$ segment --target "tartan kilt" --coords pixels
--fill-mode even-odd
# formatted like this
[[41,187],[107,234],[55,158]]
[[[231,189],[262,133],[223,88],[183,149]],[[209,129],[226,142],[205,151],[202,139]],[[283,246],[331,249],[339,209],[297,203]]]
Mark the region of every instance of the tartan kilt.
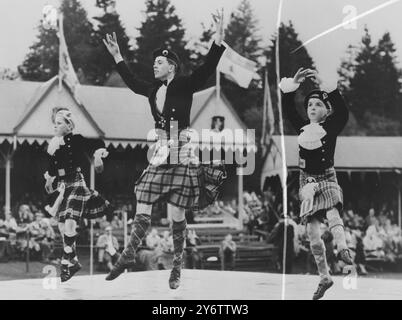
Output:
[[89,189],[86,185],[83,175],[78,171],[74,176],[66,178],[60,178],[57,184],[65,183],[65,190],[64,197],[57,212],[56,216],[60,222],[65,222],[66,219],[72,219],[80,223],[80,218],[95,219],[104,215],[111,204],[106,200],[95,190]]
[[341,188],[338,183],[334,166],[325,170],[324,174],[309,174],[301,170],[299,180],[300,185],[299,194],[300,203],[304,200],[300,190],[308,183],[307,180],[309,178],[314,178],[318,184],[318,189],[314,196],[313,207],[312,211],[304,216],[301,223],[307,223],[314,218],[322,222],[326,219],[326,212],[332,208],[337,208],[338,210],[342,210],[343,204],[343,193]]
[[189,209],[196,211],[206,208],[216,200],[219,194],[219,189],[226,177],[226,172],[223,164],[218,165],[195,163],[185,163],[161,165],[159,166],[150,165],[146,168],[140,177],[136,182],[135,191],[138,203],[152,204],[160,200],[165,200],[169,203],[180,208]]

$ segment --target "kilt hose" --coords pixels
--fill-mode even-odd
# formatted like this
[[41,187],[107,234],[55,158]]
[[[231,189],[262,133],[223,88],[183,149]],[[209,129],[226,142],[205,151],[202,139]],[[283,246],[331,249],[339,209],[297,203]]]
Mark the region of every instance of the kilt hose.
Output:
[[334,166],[325,170],[324,174],[309,174],[301,170],[299,180],[300,185],[299,194],[300,203],[304,200],[300,190],[308,183],[308,178],[314,178],[318,184],[318,188],[314,196],[313,207],[312,211],[304,216],[301,223],[307,223],[314,218],[322,222],[326,219],[326,212],[332,208],[336,208],[340,211],[343,206],[343,193],[341,188],[338,183]]
[[73,175],[68,177],[59,178],[58,184],[65,183],[65,190],[64,197],[57,212],[56,216],[60,222],[65,222],[66,219],[72,219],[79,223],[81,218],[94,219],[101,217],[106,214],[107,210],[109,209],[110,203],[101,196],[97,191],[89,189],[86,185],[83,175],[79,172],[78,172]]
[[[158,165],[154,165],[151,158],[150,163],[136,182],[135,187],[136,198],[139,203],[152,204],[160,200],[165,201],[177,207],[198,211],[207,207],[215,201],[219,194],[219,190],[226,177],[226,171],[223,163],[217,163],[205,164],[200,162],[191,149],[188,153],[182,153],[186,155],[175,163],[165,163]],[[185,146],[185,142],[180,141],[180,146],[175,150],[181,152],[181,148]],[[170,151],[172,156],[174,151]],[[154,152],[157,154],[158,150]]]

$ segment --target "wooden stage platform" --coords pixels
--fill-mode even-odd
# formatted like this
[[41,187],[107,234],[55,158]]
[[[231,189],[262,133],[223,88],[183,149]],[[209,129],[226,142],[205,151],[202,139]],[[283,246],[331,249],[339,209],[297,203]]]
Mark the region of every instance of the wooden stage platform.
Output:
[[[282,274],[197,270],[184,269],[182,277],[182,286],[177,290],[169,290],[168,285],[169,270],[125,273],[112,282],[104,281],[105,275],[83,276],[77,275],[68,282],[61,285],[58,278],[51,278],[5,281],[0,281],[0,300],[6,299],[16,300],[62,300],[76,299],[89,300],[185,300],[281,300]],[[338,300],[346,300],[361,299],[365,300],[402,299],[402,280],[378,279],[361,277],[357,278],[354,287],[353,282],[347,281],[342,277],[334,277],[334,286],[328,290],[323,299]],[[285,299],[290,300],[300,299],[310,300],[319,280],[318,276],[304,275],[286,275]]]

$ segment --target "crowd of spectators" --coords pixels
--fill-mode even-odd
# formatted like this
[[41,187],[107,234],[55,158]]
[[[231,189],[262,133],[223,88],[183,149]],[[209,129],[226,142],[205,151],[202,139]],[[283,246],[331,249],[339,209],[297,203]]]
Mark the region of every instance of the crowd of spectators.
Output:
[[[29,246],[30,259],[47,262],[56,260],[57,256],[54,252],[55,243],[60,237],[57,227],[57,221],[43,212],[40,199],[30,198],[28,194],[10,214],[0,213],[0,261],[7,261],[11,259],[20,260],[26,259],[27,250]],[[402,256],[402,231],[396,223],[397,219],[395,211],[384,205],[377,211],[372,207],[367,213],[354,211],[349,205],[342,213],[345,226],[347,243],[360,273],[365,274],[368,261],[378,260],[395,264]],[[243,223],[244,233],[261,236],[280,247],[283,224],[281,199],[269,189],[261,195],[251,192],[243,192],[243,210],[239,211],[237,199],[218,200],[213,205],[197,214],[201,217],[214,217],[228,214],[236,218],[240,218]],[[117,231],[121,233],[124,227],[124,213],[126,213],[129,228],[133,220],[135,208],[130,200],[120,199],[113,203],[115,215],[104,217],[95,222],[94,227],[97,232],[96,242],[98,264],[105,269],[110,269],[122,248],[121,238],[117,239],[112,232]],[[156,229],[152,229],[144,240],[138,252],[138,261],[148,270],[167,269],[171,267],[173,256],[173,241],[169,230],[159,234]],[[305,264],[307,272],[313,272],[314,262],[310,252],[305,226],[298,223],[298,204],[296,196],[291,194],[288,198],[288,220],[291,231],[288,236],[288,255],[287,260],[292,262],[288,268],[292,269],[292,264],[297,263]],[[324,223],[322,229],[323,239],[326,245],[328,262],[333,273],[341,272],[342,265],[337,258],[337,251],[332,235]],[[200,257],[197,251],[200,240],[194,230],[189,230],[186,245],[186,265],[191,268],[198,268],[200,264]],[[222,251],[229,268],[233,255],[228,253],[231,246],[227,245]],[[81,227],[82,234],[88,234],[89,223],[84,221]],[[282,256],[278,261],[278,268],[282,268],[281,264]],[[163,226],[168,227],[168,221]]]
[[[402,237],[401,230],[396,223],[394,211],[385,209],[385,207],[378,213],[371,207],[365,218],[350,209],[343,211],[343,217],[345,228],[346,241],[355,263],[360,274],[367,274],[367,266],[371,261],[387,263],[394,265],[402,258]],[[314,261],[309,248],[309,243],[305,226],[297,223],[297,217],[291,212],[288,218],[288,234],[287,257],[288,262],[287,271],[291,272],[292,266],[295,260],[300,262],[305,266],[304,270],[308,273],[314,272]],[[322,224],[322,238],[326,247],[327,260],[332,273],[336,274],[342,272],[343,263],[337,260],[337,254],[338,252],[332,235],[326,224]],[[280,224],[284,221],[281,219],[274,228],[269,237],[271,241],[278,244],[280,251],[283,250],[283,229]],[[282,262],[278,260],[278,265]],[[282,260],[282,254],[279,260]]]
[[56,237],[55,227],[58,223],[54,219],[45,217],[45,214],[35,206],[23,204],[19,206],[17,213],[14,216],[10,214],[4,214],[0,219],[0,261],[17,260],[26,259],[29,251],[29,258],[47,263],[52,259],[53,248]]

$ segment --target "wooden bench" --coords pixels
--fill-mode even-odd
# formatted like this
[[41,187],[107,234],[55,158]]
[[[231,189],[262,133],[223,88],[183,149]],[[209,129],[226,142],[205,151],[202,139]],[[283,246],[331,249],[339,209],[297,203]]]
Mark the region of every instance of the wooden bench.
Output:
[[220,251],[220,244],[211,244],[209,245],[201,245],[197,246],[197,250],[200,256],[201,262],[201,269],[206,269],[219,270],[223,269],[221,264],[222,262],[219,255]]
[[235,270],[244,271],[275,271],[276,269],[275,264],[277,260],[278,252],[277,247],[271,244],[266,244],[259,246],[238,246],[235,258]]
[[[235,270],[250,271],[275,271],[275,263],[277,259],[278,251],[274,245],[268,244],[264,244],[262,245],[241,245],[237,247],[235,258]],[[207,245],[201,245],[196,247],[200,255],[201,261],[201,269],[224,270],[224,257],[221,255],[220,244],[211,244]]]
[[[200,236],[199,237],[199,238],[203,244],[220,244],[224,239],[226,235],[218,235],[214,233],[215,234],[211,234]],[[237,235],[233,235],[231,239],[237,243],[244,242],[248,243],[253,242],[257,242],[261,239],[258,235],[242,235],[244,236]]]

